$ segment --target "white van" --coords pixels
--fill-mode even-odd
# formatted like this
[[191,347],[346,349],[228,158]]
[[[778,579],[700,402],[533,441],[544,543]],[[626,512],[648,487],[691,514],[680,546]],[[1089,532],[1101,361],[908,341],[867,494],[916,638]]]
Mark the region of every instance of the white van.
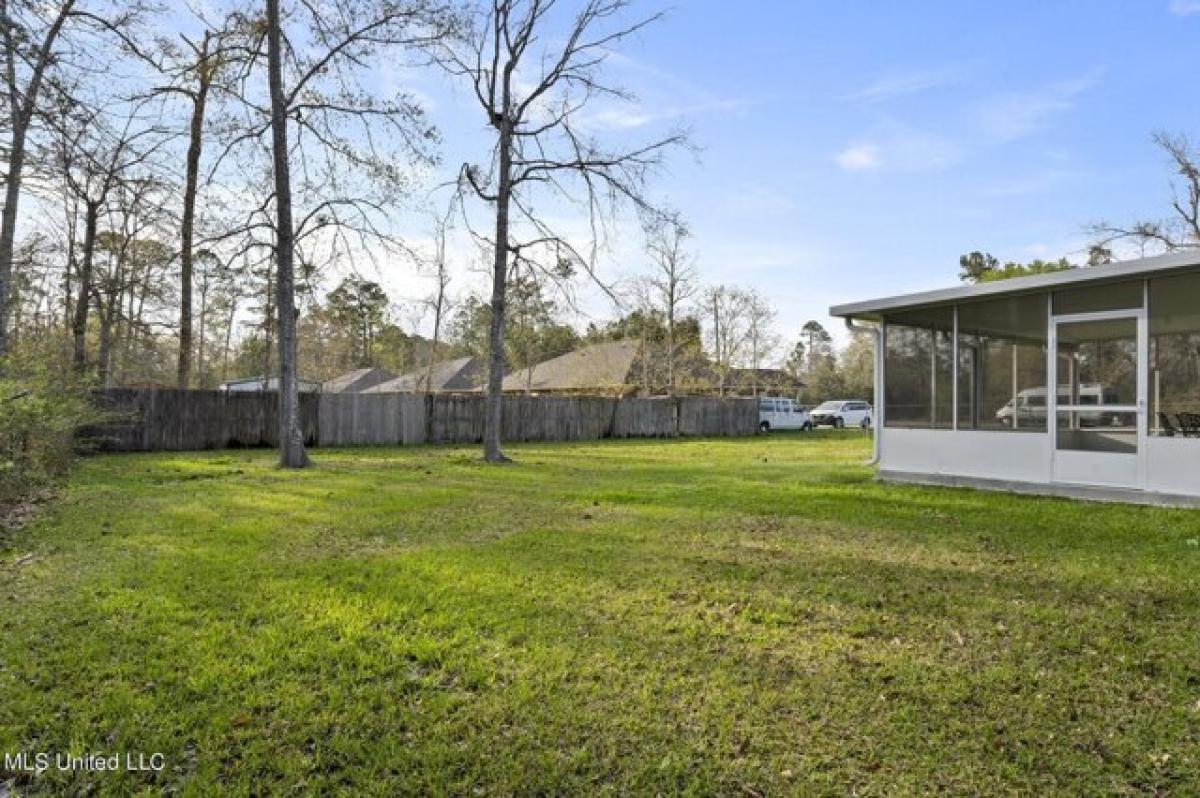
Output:
[[[1032,426],[1044,426],[1048,416],[1045,387],[1038,387],[1020,391],[1016,397],[1016,410],[1012,399],[996,412],[995,418],[1006,426],[1013,426],[1014,414],[1018,425],[1029,423]],[[1115,389],[1096,383],[1084,383],[1079,386],[1078,405],[1106,405],[1119,404],[1119,398]],[[1098,426],[1104,424],[1105,418],[1101,411],[1080,411],[1079,416],[1080,424],[1086,426]],[[1060,385],[1058,391],[1058,401],[1060,405],[1070,404],[1070,386]]]
[[759,427],[762,432],[768,432],[774,429],[783,430],[796,430],[807,431],[812,429],[812,423],[811,418],[807,409],[797,404],[793,399],[777,397],[761,397],[759,401]]

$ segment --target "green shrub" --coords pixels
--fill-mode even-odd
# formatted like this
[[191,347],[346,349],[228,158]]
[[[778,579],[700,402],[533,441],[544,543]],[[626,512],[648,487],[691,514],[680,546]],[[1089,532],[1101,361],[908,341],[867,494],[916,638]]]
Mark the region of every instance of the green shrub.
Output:
[[11,501],[29,490],[54,478],[68,469],[74,457],[76,432],[80,427],[100,421],[100,414],[89,402],[89,386],[86,380],[74,374],[66,363],[53,352],[26,349],[15,353],[0,363],[0,502]]

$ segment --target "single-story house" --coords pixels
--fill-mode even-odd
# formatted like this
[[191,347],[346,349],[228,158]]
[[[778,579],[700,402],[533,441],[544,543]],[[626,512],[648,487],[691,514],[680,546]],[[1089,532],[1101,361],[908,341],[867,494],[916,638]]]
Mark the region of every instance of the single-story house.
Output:
[[351,371],[334,378],[325,381],[322,385],[322,392],[330,394],[353,393],[361,393],[377,385],[396,378],[396,374],[385,369],[374,367],[369,367]]
[[505,392],[564,393],[622,395],[636,391],[639,380],[634,368],[639,364],[640,343],[629,339],[590,345],[510,374],[504,378],[502,385]]
[[432,363],[432,367],[424,367],[380,383],[369,388],[363,393],[422,393],[428,390],[434,392],[462,392],[476,390],[484,377],[484,363],[479,359],[471,356]]
[[[278,391],[279,377],[269,377],[257,376],[232,380],[222,383],[218,389],[223,391],[240,392],[265,391]],[[321,393],[322,383],[311,380],[299,379],[299,392],[304,393]]]
[[880,479],[1001,489],[1089,498],[1195,505],[1200,501],[1200,254],[1192,251],[1033,276],[841,305],[830,310],[853,327],[869,321],[880,345],[876,347],[876,452]]

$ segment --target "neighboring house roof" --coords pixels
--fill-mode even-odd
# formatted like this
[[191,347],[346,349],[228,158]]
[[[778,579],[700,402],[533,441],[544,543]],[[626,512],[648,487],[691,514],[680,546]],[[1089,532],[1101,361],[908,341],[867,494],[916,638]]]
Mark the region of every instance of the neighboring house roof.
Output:
[[[219,386],[219,390],[230,391],[273,391],[278,389],[278,377],[263,378],[263,375],[226,381]],[[299,379],[299,388],[300,392],[321,392],[321,382]]]
[[509,375],[503,381],[504,391],[578,391],[623,392],[638,381],[631,376],[640,348],[639,341],[624,340],[587,346]]
[[472,357],[457,358],[432,364],[432,379],[430,379],[430,368],[426,367],[404,374],[366,389],[364,393],[422,392],[429,390],[437,392],[469,391],[477,388],[483,372],[482,360]]
[[322,393],[359,393],[380,384],[396,378],[397,374],[378,367],[370,367],[352,371],[326,381],[322,385]]
[[1200,252],[1191,250],[1144,258],[983,283],[958,286],[952,288],[876,299],[834,306],[830,310],[831,316],[877,320],[885,313],[899,310],[1041,291],[1080,284],[1110,282],[1146,278],[1200,265]]

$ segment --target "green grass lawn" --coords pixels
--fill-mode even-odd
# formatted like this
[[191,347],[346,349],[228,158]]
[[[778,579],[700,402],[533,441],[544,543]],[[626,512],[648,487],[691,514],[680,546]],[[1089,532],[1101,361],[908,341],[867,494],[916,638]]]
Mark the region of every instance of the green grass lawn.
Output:
[[849,793],[1197,794],[1200,782],[1200,512],[875,484],[863,463],[870,446],[859,433],[822,433],[724,441],[618,442],[510,447],[516,465],[488,468],[467,447],[315,451],[316,468],[301,473],[277,471],[270,451],[116,456],[88,459],[40,519],[0,544],[0,752],[163,752],[167,766],[161,773],[0,775],[0,793],[98,792],[431,794],[712,794]]

